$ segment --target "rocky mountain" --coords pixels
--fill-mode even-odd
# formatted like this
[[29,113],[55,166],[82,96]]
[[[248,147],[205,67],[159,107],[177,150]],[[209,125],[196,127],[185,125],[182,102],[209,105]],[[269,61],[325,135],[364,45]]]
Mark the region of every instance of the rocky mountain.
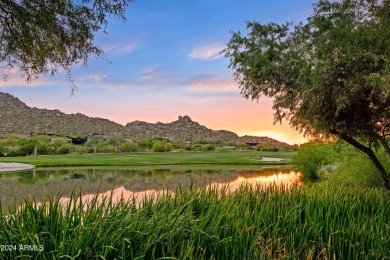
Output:
[[71,132],[90,134],[97,133],[109,136],[114,135],[136,140],[144,138],[165,137],[174,140],[180,140],[184,141],[188,140],[195,141],[205,140],[216,141],[235,141],[239,138],[235,133],[224,130],[212,130],[194,121],[188,116],[181,116],[175,121],[166,124],[159,122],[154,124],[140,121],[136,121],[129,123],[125,126],[106,119],[90,117],[79,113],[75,114],[66,114],[58,110],[52,110],[33,108],[28,106],[17,98],[7,93],[0,92],[0,137],[11,134],[30,135],[34,135],[43,133],[62,134]]
[[58,110],[52,110],[33,108],[28,106],[17,98],[7,93],[0,92],[0,135],[18,134],[23,135],[32,135],[42,133],[62,134],[70,131],[74,131],[82,133],[98,133],[121,134],[124,127],[121,125],[106,119],[89,117],[79,113],[75,114],[65,114]]
[[132,136],[137,139],[144,137],[148,138],[152,138],[158,136],[170,138],[174,138],[176,140],[184,140],[199,141],[203,140],[222,141],[234,141],[238,139],[238,135],[230,131],[222,130],[217,130],[219,131],[212,130],[194,121],[188,116],[179,116],[178,120],[166,124],[159,122],[154,124],[141,121],[135,121],[126,125],[126,136]]

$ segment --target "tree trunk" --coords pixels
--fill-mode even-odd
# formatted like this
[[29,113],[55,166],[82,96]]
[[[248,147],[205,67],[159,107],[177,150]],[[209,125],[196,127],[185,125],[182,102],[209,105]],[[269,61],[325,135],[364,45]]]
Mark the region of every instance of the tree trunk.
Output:
[[364,153],[368,156],[375,166],[380,172],[384,183],[384,187],[388,190],[390,190],[390,184],[389,177],[385,169],[373,151],[369,148],[360,143],[353,138],[347,135],[342,133],[343,134],[338,134],[338,136],[348,143],[355,147]]
[[388,143],[387,142],[385,137],[379,137],[379,139],[387,154],[390,159],[390,148]]

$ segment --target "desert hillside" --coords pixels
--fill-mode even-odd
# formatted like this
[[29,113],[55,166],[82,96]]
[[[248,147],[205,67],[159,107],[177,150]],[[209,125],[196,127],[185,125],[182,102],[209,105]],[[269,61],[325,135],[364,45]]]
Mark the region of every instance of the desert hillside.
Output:
[[202,140],[221,141],[235,141],[238,137],[235,133],[224,130],[212,130],[194,121],[188,116],[179,116],[178,120],[167,124],[161,123],[150,123],[139,121],[135,121],[124,126],[107,119],[91,117],[78,113],[76,114],[66,114],[58,110],[51,110],[35,108],[31,108],[17,98],[7,93],[0,92],[0,136],[12,134],[29,135],[33,135],[45,133],[54,134],[65,134],[69,132],[73,132],[91,135],[95,133],[103,134],[109,136],[114,135],[139,140],[143,138],[166,137],[175,140],[187,140],[198,141]]

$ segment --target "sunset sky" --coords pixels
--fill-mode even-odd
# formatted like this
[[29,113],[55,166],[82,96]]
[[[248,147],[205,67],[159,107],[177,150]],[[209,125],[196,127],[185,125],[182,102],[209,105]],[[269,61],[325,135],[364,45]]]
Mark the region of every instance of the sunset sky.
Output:
[[96,43],[105,50],[108,61],[91,57],[87,66],[75,65],[72,72],[80,90],[75,97],[70,97],[70,88],[63,71],[52,77],[41,77],[28,85],[16,70],[7,81],[0,81],[0,91],[9,93],[17,97],[30,106],[39,108],[58,109],[66,113],[82,113],[89,116],[106,118],[122,124],[137,120],[155,123],[159,121],[165,123],[177,120],[178,115],[187,115],[201,124],[215,130],[223,129],[232,131],[240,135],[263,135],[294,144],[306,141],[302,135],[290,129],[288,122],[273,125],[272,99],[262,98],[257,103],[244,99],[232,77],[233,71],[228,68],[229,60],[219,54],[231,37],[231,31],[246,32],[246,21],[273,22],[279,23],[303,21],[312,14],[313,0],[198,0],[190,1],[168,0],[137,0],[128,6],[126,23],[112,19],[107,28],[108,34],[100,33],[96,35]]

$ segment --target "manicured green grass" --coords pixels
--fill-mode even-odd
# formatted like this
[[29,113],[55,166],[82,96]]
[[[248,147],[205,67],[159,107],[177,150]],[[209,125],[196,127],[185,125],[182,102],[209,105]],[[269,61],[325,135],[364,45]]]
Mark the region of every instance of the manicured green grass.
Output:
[[[247,165],[268,165],[285,164],[290,163],[292,156],[296,153],[292,152],[264,152],[250,150],[246,151],[223,151],[201,152],[167,152],[163,153],[149,152],[145,152],[121,154],[81,154],[59,155],[51,155],[37,156],[0,158],[0,162],[17,162],[31,164],[41,167],[56,166],[140,166],[163,165],[190,165],[194,164]],[[261,157],[271,157],[282,158],[283,160],[279,162],[277,161],[272,162],[266,161],[261,161]]]
[[38,206],[29,200],[21,209],[16,207],[4,215],[0,215],[0,245],[30,245],[43,246],[43,251],[0,251],[0,259],[58,259],[62,258],[67,259],[387,259],[390,246],[389,226],[390,222],[389,194],[381,190],[369,189],[353,189],[342,186],[326,186],[322,185],[303,189],[283,190],[272,189],[265,191],[260,187],[253,189],[246,187],[231,195],[224,190],[203,189],[178,190],[175,195],[167,194],[156,199],[146,198],[142,207],[137,208],[134,201],[123,201],[114,205],[109,198],[102,202],[94,200],[88,204],[79,203],[80,196],[73,196],[70,204],[62,210],[58,199],[48,198]]

